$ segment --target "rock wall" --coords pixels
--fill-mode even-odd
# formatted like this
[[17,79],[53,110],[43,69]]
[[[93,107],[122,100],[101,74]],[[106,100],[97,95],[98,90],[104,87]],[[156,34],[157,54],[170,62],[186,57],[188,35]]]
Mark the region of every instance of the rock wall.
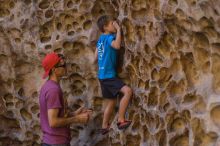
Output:
[[[220,66],[220,0],[215,0],[0,0],[0,119],[0,146],[38,146],[41,141],[41,133],[39,123],[39,107],[38,98],[39,90],[44,81],[41,77],[43,73],[41,66],[41,60],[46,53],[53,51],[61,53],[67,57],[68,71],[67,77],[62,80],[61,84],[64,91],[64,96],[68,99],[70,109],[75,109],[81,105],[94,108],[95,112],[92,121],[87,125],[72,125],[72,146],[119,146],[123,145],[130,146],[214,146],[220,145]],[[97,131],[101,124],[102,116],[102,99],[100,89],[96,75],[96,67],[92,63],[95,47],[99,34],[96,24],[98,17],[104,14],[110,14],[116,17],[121,24],[123,32],[123,46],[120,51],[119,75],[134,90],[134,98],[126,116],[134,121],[128,130],[123,132],[117,130],[115,124],[117,116],[113,119],[112,130],[108,136],[102,137]]]

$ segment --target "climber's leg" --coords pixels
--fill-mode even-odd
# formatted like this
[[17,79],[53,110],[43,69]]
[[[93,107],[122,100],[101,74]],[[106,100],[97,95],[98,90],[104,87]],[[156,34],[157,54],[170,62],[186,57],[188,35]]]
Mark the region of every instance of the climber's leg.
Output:
[[107,128],[109,125],[110,121],[114,108],[116,104],[117,99],[105,99],[104,103],[104,107],[105,107],[103,119],[102,128]]
[[118,123],[119,122],[121,122],[122,123],[126,121],[125,118],[125,116],[126,110],[132,97],[132,89],[129,87],[125,85],[125,86],[122,87],[120,91],[121,92],[123,93],[123,96],[120,102],[119,111]]

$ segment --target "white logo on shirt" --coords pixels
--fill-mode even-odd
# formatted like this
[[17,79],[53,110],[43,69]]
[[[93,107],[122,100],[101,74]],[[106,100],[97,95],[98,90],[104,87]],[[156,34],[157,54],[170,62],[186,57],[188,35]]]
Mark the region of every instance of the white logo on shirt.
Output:
[[100,44],[99,42],[97,46],[98,48],[98,52],[99,60],[103,60],[102,59],[104,52],[104,46],[102,42]]

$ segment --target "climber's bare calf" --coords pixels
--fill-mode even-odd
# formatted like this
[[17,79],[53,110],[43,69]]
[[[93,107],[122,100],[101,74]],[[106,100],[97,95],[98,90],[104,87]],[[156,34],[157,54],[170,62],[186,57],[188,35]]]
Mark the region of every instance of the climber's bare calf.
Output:
[[106,128],[110,126],[110,123],[109,122],[111,118],[113,112],[116,105],[117,99],[105,99],[104,102],[104,109],[105,107],[104,112],[103,119],[102,128]]
[[126,110],[132,97],[132,89],[129,87],[125,85],[123,88],[121,88],[120,92],[124,93],[123,94],[123,96],[120,102],[119,111],[118,123],[119,122],[124,122],[125,120],[125,116]]

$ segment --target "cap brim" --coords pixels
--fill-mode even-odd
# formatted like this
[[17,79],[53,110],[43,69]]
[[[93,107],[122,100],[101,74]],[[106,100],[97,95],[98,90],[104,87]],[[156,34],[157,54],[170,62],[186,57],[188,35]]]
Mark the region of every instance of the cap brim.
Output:
[[49,74],[50,70],[49,70],[45,72],[42,78],[45,79]]

